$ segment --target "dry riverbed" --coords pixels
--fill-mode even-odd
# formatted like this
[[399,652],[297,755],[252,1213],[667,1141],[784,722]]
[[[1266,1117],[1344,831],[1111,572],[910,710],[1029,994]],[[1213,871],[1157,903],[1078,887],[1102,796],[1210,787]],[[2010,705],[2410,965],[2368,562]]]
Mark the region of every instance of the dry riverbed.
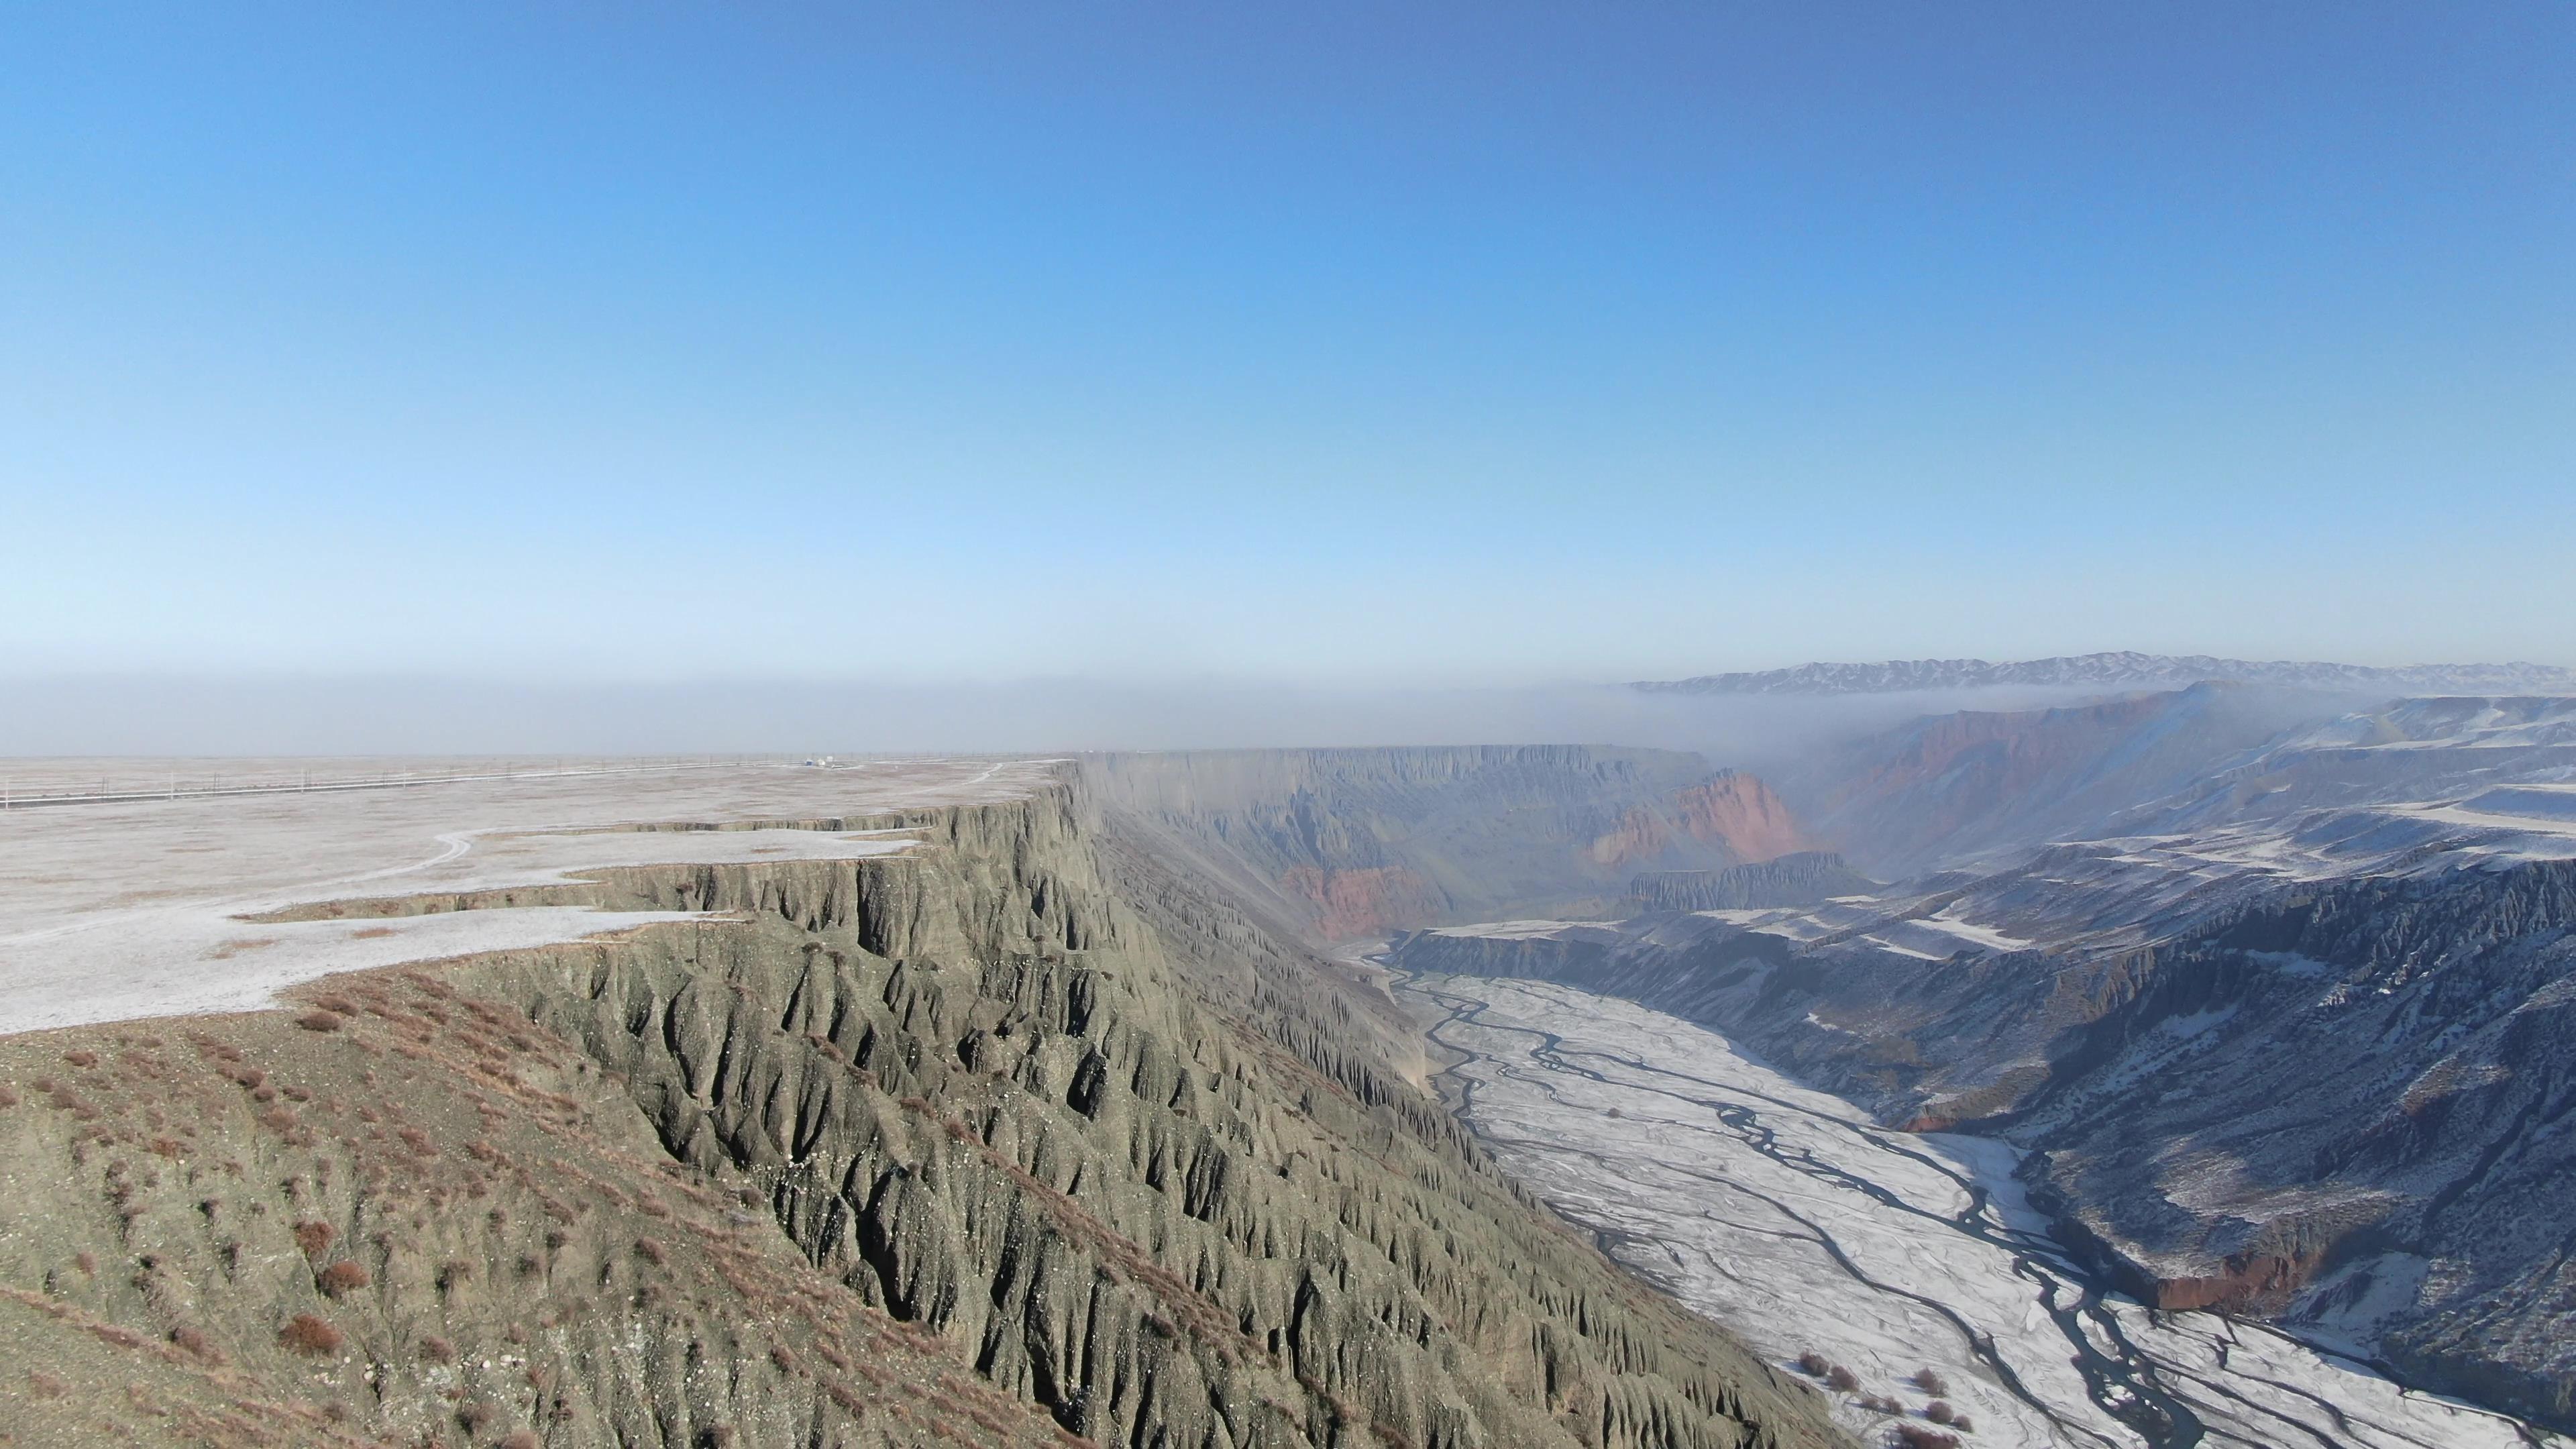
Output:
[[2182,1446],[2450,1449],[2576,1444],[2460,1402],[2421,1393],[2268,1329],[2206,1313],[2160,1313],[2103,1292],[2054,1240],[2011,1176],[2016,1150],[1988,1139],[1889,1132],[1839,1098],[1800,1087],[1701,1027],[1633,1004],[1542,982],[1430,975],[1405,978],[1398,991],[1434,1014],[1433,1040],[1460,1056],[1444,1082],[1468,1120],[1513,1171],[1628,1264],[1786,1363],[1810,1352],[1851,1375],[1836,1417],[1874,1443],[1908,1426],[1924,1442],[1951,1431],[1933,1420],[1966,1415],[1968,1445],[2155,1449]]

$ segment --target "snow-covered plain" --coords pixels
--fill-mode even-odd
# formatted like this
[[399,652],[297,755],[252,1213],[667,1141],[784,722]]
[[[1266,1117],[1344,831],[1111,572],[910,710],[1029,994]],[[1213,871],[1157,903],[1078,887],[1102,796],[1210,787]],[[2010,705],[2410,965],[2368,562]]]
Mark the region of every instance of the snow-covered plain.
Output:
[[2575,1443],[2458,1402],[2416,1392],[2273,1331],[2208,1313],[2160,1313],[2099,1291],[2056,1243],[2011,1176],[2017,1149],[1988,1139],[1885,1131],[1841,1099],[1801,1087],[1734,1049],[1723,1037],[1660,1012],[1548,983],[1430,975],[1402,978],[1398,990],[1437,1015],[1432,1039],[1459,1055],[1448,1082],[1466,1118],[1508,1166],[1620,1259],[1785,1363],[1812,1349],[1857,1374],[1858,1390],[1835,1396],[1837,1418],[1873,1443],[1899,1421],[1859,1403],[1861,1394],[1896,1399],[1916,1425],[1932,1397],[1912,1381],[1926,1368],[1947,1384],[1942,1399],[1974,1422],[1965,1444],[1995,1446],[2316,1446],[2320,1449],[2478,1449]]
[[110,1020],[262,1008],[281,988],[336,972],[554,943],[647,926],[719,919],[704,912],[613,912],[554,905],[342,920],[261,920],[322,902],[544,886],[623,866],[860,858],[918,848],[909,831],[826,828],[908,809],[1022,798],[1054,773],[1052,760],[876,760],[828,770],[776,766],[477,778],[399,790],[167,799],[12,809],[0,821],[0,1034]]

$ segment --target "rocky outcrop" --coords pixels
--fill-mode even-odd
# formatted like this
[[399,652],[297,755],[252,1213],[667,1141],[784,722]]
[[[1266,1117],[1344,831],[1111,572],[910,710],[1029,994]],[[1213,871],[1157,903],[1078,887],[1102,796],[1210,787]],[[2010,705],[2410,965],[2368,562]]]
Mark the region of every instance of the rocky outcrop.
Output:
[[[201,1041],[88,1028],[0,1046],[0,1134],[12,1170],[0,1266],[31,1318],[14,1341],[71,1364],[106,1342],[111,1361],[158,1364],[210,1334],[216,1367],[122,1419],[149,1427],[271,1400],[311,1435],[483,1442],[522,1424],[544,1444],[868,1443],[1076,1436],[1140,1447],[1552,1445],[1661,1449],[1834,1443],[1813,1400],[1714,1328],[1628,1277],[1515,1189],[1385,1049],[1395,1025],[1205,871],[1101,820],[1072,778],[1032,800],[869,820],[920,834],[921,849],[863,861],[621,869],[577,885],[341,904],[355,915],[567,902],[718,913],[706,922],[324,983],[319,1030],[276,1012],[200,1025]],[[81,1074],[107,1071],[147,1084],[113,1100]],[[333,1287],[334,1244],[355,1245],[359,1279]],[[69,1175],[73,1212],[30,1190]]]
[[1849,867],[1838,852],[1801,851],[1757,863],[1712,871],[1642,873],[1631,884],[1631,891],[1648,911],[1736,910],[1812,904],[1837,896],[1868,893],[1879,884]]

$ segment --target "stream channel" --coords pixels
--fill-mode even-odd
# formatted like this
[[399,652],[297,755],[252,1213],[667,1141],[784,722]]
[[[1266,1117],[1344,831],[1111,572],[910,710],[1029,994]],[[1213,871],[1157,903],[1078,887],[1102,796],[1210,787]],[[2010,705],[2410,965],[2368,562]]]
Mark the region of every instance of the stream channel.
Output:
[[[2576,1449],[2576,1441],[2452,1399],[2407,1389],[2365,1365],[2264,1327],[2205,1312],[2158,1312],[2107,1290],[2059,1244],[2012,1176],[2019,1149],[1993,1139],[1885,1130],[1843,1099],[1799,1086],[1705,1028],[1624,1001],[1538,981],[1397,973],[1395,991],[1432,1021],[1431,1038],[1459,1058],[1440,1083],[1470,1125],[1506,1165],[1616,1258],[1786,1365],[1809,1351],[1852,1371],[1858,1387],[1832,1396],[1837,1420],[1870,1443],[1891,1442],[1900,1422],[1947,1433],[1923,1416],[1936,1398],[1916,1381],[1927,1370],[1942,1402],[1972,1423],[1961,1444],[2095,1449],[2341,1449]],[[1895,1401],[1901,1418],[1862,1400]]]

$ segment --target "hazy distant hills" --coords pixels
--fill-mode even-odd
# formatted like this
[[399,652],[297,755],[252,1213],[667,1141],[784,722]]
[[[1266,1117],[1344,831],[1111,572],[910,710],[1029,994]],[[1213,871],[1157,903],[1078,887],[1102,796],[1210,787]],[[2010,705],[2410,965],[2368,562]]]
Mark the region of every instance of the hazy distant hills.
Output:
[[2295,661],[2262,662],[2202,656],[2170,656],[2121,651],[2002,663],[1973,659],[1887,661],[1876,663],[1810,663],[1784,669],[1717,674],[1672,681],[1637,682],[1633,687],[1645,691],[1710,695],[1763,694],[1833,695],[1893,693],[2005,686],[2036,687],[2175,688],[2212,680],[2323,690],[2383,689],[2402,694],[2576,694],[2576,669],[2519,662],[2500,664],[2430,664],[2390,667]]

